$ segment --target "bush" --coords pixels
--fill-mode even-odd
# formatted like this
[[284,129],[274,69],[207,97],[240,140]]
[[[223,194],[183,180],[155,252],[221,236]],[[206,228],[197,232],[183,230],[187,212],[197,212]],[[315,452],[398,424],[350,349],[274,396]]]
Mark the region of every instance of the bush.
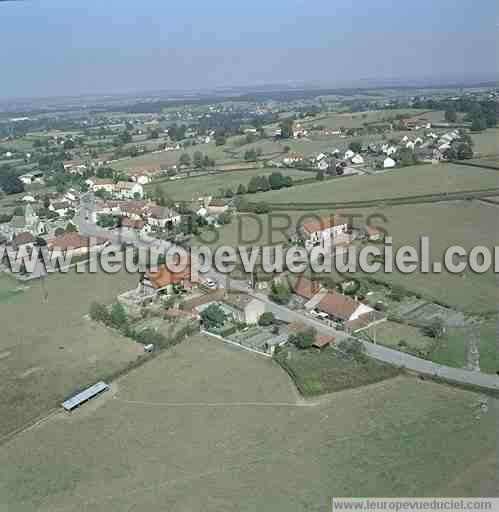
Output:
[[261,326],[269,326],[275,323],[275,317],[273,313],[271,312],[265,312],[260,316],[258,320],[258,324]]
[[201,313],[201,318],[203,325],[206,329],[210,329],[219,327],[223,326],[225,319],[225,314],[223,310],[219,306],[215,304],[211,304],[205,309]]
[[111,308],[111,311],[109,315],[109,321],[112,326],[120,330],[124,330],[128,323],[128,319],[127,314],[123,306],[119,303],[114,303]]
[[399,302],[404,298],[406,294],[405,290],[401,287],[397,286],[393,286],[390,293],[391,299],[397,302]]
[[234,325],[229,325],[229,326],[222,328],[219,332],[220,335],[224,337],[229,336],[237,332],[237,327]]
[[446,331],[445,326],[439,318],[430,324],[423,327],[422,330],[424,335],[436,339],[438,339],[444,336]]
[[312,328],[301,332],[291,334],[288,339],[288,342],[296,346],[301,349],[306,349],[312,347],[314,342],[316,333],[315,329]]
[[271,287],[271,291],[269,297],[272,301],[278,304],[285,305],[289,302],[292,293],[288,286],[284,284],[277,284],[273,282]]
[[93,302],[90,307],[90,318],[95,321],[101,322],[107,324],[109,323],[110,317],[107,307],[105,305],[97,303],[98,302]]
[[338,348],[341,354],[347,358],[352,359],[360,363],[364,363],[367,362],[366,350],[362,342],[358,340],[354,339],[350,339],[346,340],[343,340],[339,343]]

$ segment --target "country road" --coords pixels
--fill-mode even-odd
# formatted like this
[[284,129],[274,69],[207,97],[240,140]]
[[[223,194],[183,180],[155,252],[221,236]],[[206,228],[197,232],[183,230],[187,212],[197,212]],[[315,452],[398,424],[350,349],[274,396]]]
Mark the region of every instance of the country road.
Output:
[[[359,340],[365,345],[367,355],[372,358],[392,365],[405,368],[423,375],[440,378],[452,383],[475,386],[488,390],[499,391],[499,376],[442,365],[405,353],[363,340]],[[261,301],[265,303],[267,310],[273,313],[279,319],[288,322],[301,322],[314,328],[319,332],[334,336],[337,341],[351,337],[346,333],[335,329],[301,312],[295,311],[272,302],[266,295],[249,290],[247,281],[228,279],[229,285],[231,289],[250,293]],[[156,246],[166,251],[171,245],[170,243],[149,237],[140,238],[113,233],[113,243],[129,242],[150,247]],[[205,274],[206,277],[215,280],[221,288],[225,287],[227,280],[227,276],[212,269]],[[106,236],[110,239],[108,230],[94,227],[85,233],[89,235]]]

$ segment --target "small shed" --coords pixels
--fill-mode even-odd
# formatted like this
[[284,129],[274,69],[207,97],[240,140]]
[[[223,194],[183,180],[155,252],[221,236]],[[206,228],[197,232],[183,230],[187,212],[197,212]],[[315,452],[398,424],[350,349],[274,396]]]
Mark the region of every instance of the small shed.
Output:
[[102,380],[79,393],[62,403],[62,407],[67,411],[71,411],[101,393],[109,389],[109,385]]

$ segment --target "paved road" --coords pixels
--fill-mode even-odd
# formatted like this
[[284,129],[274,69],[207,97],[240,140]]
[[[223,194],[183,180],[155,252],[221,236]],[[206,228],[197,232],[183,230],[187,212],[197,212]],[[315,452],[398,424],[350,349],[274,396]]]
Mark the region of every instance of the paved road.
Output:
[[[499,390],[499,376],[442,365],[382,346],[361,340],[365,347],[367,355],[372,358],[386,363],[405,368],[420,374],[441,378],[449,382],[476,386],[489,390]],[[305,314],[274,303],[266,295],[248,290],[248,282],[244,280],[237,280],[229,279],[229,288],[241,291],[249,292],[266,304],[267,310],[273,312],[276,317],[287,322],[301,322],[314,328],[319,332],[331,335],[338,341],[350,337],[346,333],[334,329],[323,322],[310,317]],[[138,238],[133,235],[114,234],[112,242],[119,243],[126,241],[150,247],[155,245],[166,251],[171,245],[171,243],[148,237]],[[227,276],[211,269],[205,276],[218,282],[219,286],[223,288],[227,282]],[[87,234],[109,236],[109,231],[98,228],[97,232]]]

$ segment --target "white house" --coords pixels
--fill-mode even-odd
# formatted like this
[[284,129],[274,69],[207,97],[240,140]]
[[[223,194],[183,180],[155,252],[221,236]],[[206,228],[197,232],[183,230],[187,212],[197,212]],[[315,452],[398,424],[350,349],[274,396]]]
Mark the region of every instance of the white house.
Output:
[[208,210],[203,206],[196,211],[196,214],[202,217],[204,217],[208,214]]
[[65,201],[57,201],[50,204],[48,209],[53,212],[57,213],[60,217],[62,217],[66,216],[71,208],[71,206],[69,202]]
[[90,186],[92,186],[93,191],[96,192],[102,190],[110,194],[113,194],[115,187],[114,181],[110,179],[95,179],[94,181],[90,180],[87,180],[86,183]]
[[134,199],[136,195],[140,198],[144,196],[143,186],[139,183],[124,181],[120,181],[115,184],[111,179],[96,179],[93,185],[93,191],[96,192],[100,190],[107,192],[115,197],[122,199]]
[[383,167],[386,168],[392,168],[396,166],[396,162],[392,158],[388,157],[384,160],[383,165]]
[[364,158],[359,154],[355,154],[351,159],[352,163],[355,164],[363,164],[364,162]]
[[338,237],[348,231],[348,225],[346,220],[338,216],[332,216],[330,217],[324,217],[303,223],[299,229],[299,234],[305,242],[305,247],[310,248],[319,244],[325,247]]
[[318,169],[321,170],[325,171],[326,170],[329,168],[329,164],[327,160],[328,159],[322,159],[316,164]]
[[133,199],[136,197],[143,198],[144,194],[143,186],[139,183],[135,183],[126,181],[119,181],[115,186],[114,195],[122,199]]
[[164,229],[168,223],[169,224],[174,225],[180,222],[181,218],[180,214],[174,210],[166,207],[155,206],[147,207],[146,215],[146,219],[147,223],[151,226],[158,227]]
[[137,183],[141,185],[145,185],[151,182],[151,178],[145,174],[140,174],[142,175],[138,175],[132,176],[132,180]]
[[219,300],[202,304],[196,308],[197,312],[201,312],[212,304],[216,304],[224,311],[225,315],[233,321],[242,322],[248,324],[256,324],[260,316],[266,311],[266,307],[265,303],[254,297],[245,293],[227,293]]
[[26,174],[19,176],[19,180],[24,184],[27,185],[31,184],[34,178],[33,174],[30,173],[26,173]]

